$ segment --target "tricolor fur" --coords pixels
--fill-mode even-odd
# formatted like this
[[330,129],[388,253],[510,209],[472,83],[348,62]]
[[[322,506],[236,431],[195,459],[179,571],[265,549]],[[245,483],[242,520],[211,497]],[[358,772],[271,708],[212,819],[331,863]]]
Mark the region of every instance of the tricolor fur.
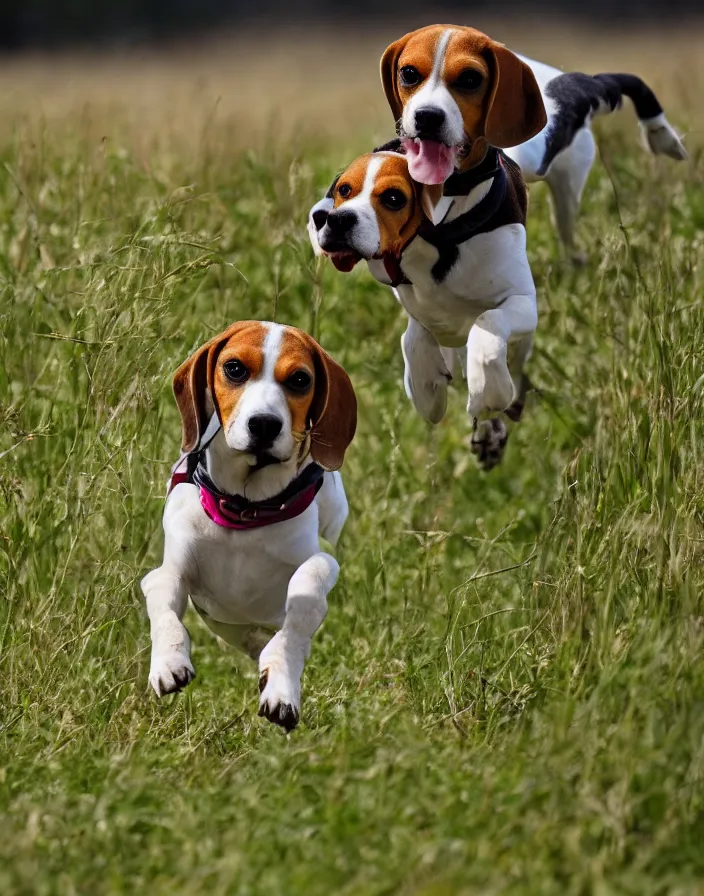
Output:
[[528,181],[546,179],[553,195],[559,232],[566,247],[574,250],[574,225],[584,185],[596,154],[590,127],[593,116],[618,110],[625,95],[633,101],[647,143],[652,152],[683,160],[687,154],[651,89],[640,79],[630,74],[606,74],[591,76],[579,73],[564,74],[554,67],[516,55],[477,30],[461,26],[434,25],[408,34],[387,48],[381,62],[382,83],[415,179],[427,184],[444,182],[456,165],[462,171],[480,157],[486,142],[501,148],[518,163]]
[[607,73],[593,76],[577,72],[564,73],[553,67],[521,56],[533,72],[540,87],[548,115],[548,122],[542,131],[524,144],[506,149],[506,153],[520,166],[527,181],[532,182],[543,180],[547,183],[553,198],[557,228],[562,242],[577,261],[583,257],[575,248],[575,226],[584,187],[596,155],[596,147],[591,128],[593,118],[619,110],[625,96],[632,101],[645,144],[654,155],[666,155],[679,161],[687,159],[687,152],[678,135],[668,121],[656,96],[646,83],[633,74]]
[[300,709],[300,680],[313,635],[325,617],[327,595],[334,585],[340,568],[332,556],[320,550],[319,535],[335,544],[347,516],[347,503],[339,470],[356,427],[356,399],[348,376],[309,336],[296,328],[248,320],[234,325],[201,347],[175,372],[174,389],[182,420],[182,442],[185,453],[199,450],[210,420],[216,417],[215,437],[203,448],[203,463],[210,479],[221,492],[259,502],[278,494],[312,461],[328,470],[315,500],[296,518],[243,532],[219,526],[204,511],[198,487],[189,481],[176,485],[167,498],[163,521],[165,540],[163,564],[142,579],[151,626],[152,652],[149,680],[158,696],[184,688],[194,677],[188,633],[182,622],[189,597],[208,625],[219,635],[259,659],[261,693],[260,713],[289,729],[297,723]]
[[[325,207],[312,212],[311,237],[319,251],[329,255],[340,270],[348,270],[363,257],[379,282],[395,286],[395,294],[410,318],[402,341],[406,392],[421,416],[436,424],[445,414],[448,382],[456,365],[465,373],[468,390],[467,411],[474,421],[487,411],[510,409],[514,418],[520,416],[526,383],[522,367],[530,355],[537,318],[535,290],[525,251],[525,189],[519,170],[509,161],[500,161],[500,169],[454,199],[442,222],[431,223],[439,191],[416,184],[410,175],[407,156],[385,151],[359,157],[341,174],[332,187]],[[474,447],[486,469],[498,461],[507,435],[503,423],[479,426]],[[493,195],[495,182],[502,184],[501,197],[483,214],[479,213]],[[455,226],[460,234],[472,233],[459,243],[451,239]],[[448,266],[439,264],[447,253],[452,261]],[[477,215],[475,229],[471,229],[473,211]],[[447,232],[449,245],[442,241]]]

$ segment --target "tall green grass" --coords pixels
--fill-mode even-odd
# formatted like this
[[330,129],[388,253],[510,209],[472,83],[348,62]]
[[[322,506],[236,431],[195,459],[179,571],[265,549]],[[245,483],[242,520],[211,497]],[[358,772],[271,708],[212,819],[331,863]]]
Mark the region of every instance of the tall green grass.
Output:
[[[611,120],[599,138],[605,162],[592,175],[580,228],[591,262],[577,271],[560,261],[541,188],[533,189],[528,245],[540,296],[540,327],[530,375],[541,389],[512,435],[503,465],[485,476],[471,462],[461,388],[454,391],[444,424],[432,430],[415,415],[403,393],[399,339],[404,325],[391,294],[361,270],[345,277],[313,259],[303,230],[307,210],[336,168],[379,136],[262,138],[252,152],[223,152],[232,131],[214,125],[190,156],[161,147],[146,155],[117,139],[83,138],[79,120],[58,140],[50,130],[17,128],[1,149],[0,208],[0,892],[11,894],[133,893],[294,894],[694,894],[704,888],[704,422],[704,159],[694,134],[687,166],[652,160]],[[254,317],[290,323],[312,331],[352,375],[360,403],[359,430],[343,472],[352,512],[340,546],[342,574],[305,671],[302,725],[289,737],[257,717],[257,670],[218,645],[192,613],[188,617],[198,678],[185,693],[157,702],[147,688],[149,639],[138,579],[161,559],[160,520],[166,476],[179,450],[179,423],[170,391],[170,374],[194,347],[235,319]]]

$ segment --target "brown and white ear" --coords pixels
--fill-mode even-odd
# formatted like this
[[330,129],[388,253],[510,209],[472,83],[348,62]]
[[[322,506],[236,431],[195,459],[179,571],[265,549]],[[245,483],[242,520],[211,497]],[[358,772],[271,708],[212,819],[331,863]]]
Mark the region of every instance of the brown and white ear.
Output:
[[380,68],[382,86],[396,121],[402,116],[403,106],[398,88],[397,69],[398,61],[410,35],[406,35],[390,45],[384,52],[381,59]]
[[208,354],[211,343],[209,342],[202,346],[177,369],[173,379],[173,390],[182,421],[182,452],[192,452],[198,445],[202,434],[214,409],[212,399],[208,394],[207,372],[208,366]]
[[494,81],[485,119],[485,137],[489,144],[499,148],[508,148],[525,142],[540,132],[548,121],[539,87],[531,69],[514,54],[501,44],[491,41],[489,47],[494,63]]
[[351,382],[345,370],[336,362],[316,343],[311,339],[315,350],[316,382],[315,393],[310,412],[312,425],[311,434],[311,454],[315,462],[328,471],[338,470],[342,465],[345,453],[355,434],[357,418],[357,405],[356,396]]

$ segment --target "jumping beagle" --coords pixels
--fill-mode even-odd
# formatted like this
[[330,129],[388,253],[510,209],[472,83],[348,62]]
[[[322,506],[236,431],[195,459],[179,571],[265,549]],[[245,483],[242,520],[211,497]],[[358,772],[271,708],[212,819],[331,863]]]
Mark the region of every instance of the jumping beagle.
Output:
[[315,210],[310,234],[315,248],[329,257],[338,270],[349,271],[362,258],[378,281],[392,286],[409,319],[402,340],[405,391],[420,415],[435,424],[445,416],[448,383],[457,361],[468,383],[467,410],[473,421],[472,449],[485,470],[499,462],[509,434],[501,418],[477,421],[485,411],[505,410],[510,419],[519,420],[528,383],[522,369],[531,352],[537,317],[535,289],[525,251],[526,188],[516,165],[491,148],[479,165],[447,182],[444,189],[457,197],[442,224],[432,224],[433,194],[439,198],[440,190],[422,185],[411,179],[407,155],[382,150],[357,158],[336,180],[329,192],[332,210]]
[[[548,121],[539,88],[530,68],[510,51],[477,30],[434,25],[401,38],[386,50],[381,63],[382,81],[402,138],[380,149],[405,148],[406,155],[392,161],[373,154],[352,165],[309,214],[309,232],[315,251],[332,252],[339,268],[354,257],[344,253],[345,243],[360,257],[371,259],[374,276],[393,286],[410,319],[401,343],[405,362],[404,386],[416,409],[430,422],[438,422],[445,413],[449,379],[458,353],[468,388],[467,409],[473,423],[472,447],[486,470],[499,461],[508,435],[502,419],[478,420],[485,412],[510,410],[510,416],[520,416],[526,385],[522,369],[531,352],[537,320],[536,292],[527,257],[525,223],[528,196],[519,168],[495,148],[525,142],[540,132]],[[398,251],[401,277],[384,279],[390,268],[379,238],[391,208],[384,200],[383,178],[392,167],[426,186],[417,198],[429,221],[418,225],[417,235]],[[383,208],[380,226],[375,222]]]
[[151,626],[152,653],[149,681],[158,696],[182,689],[194,678],[189,636],[182,622],[188,599],[212,631],[260,662],[260,715],[290,731],[299,720],[302,671],[315,633],[327,613],[327,597],[340,573],[336,560],[320,548],[319,535],[335,545],[347,516],[348,506],[339,470],[356,428],[356,396],[346,372],[309,336],[297,328],[256,321],[237,322],[198,349],[175,373],[173,387],[182,420],[182,457],[173,472],[163,518],[165,540],[163,565],[146,575],[141,582]]
[[[565,246],[577,261],[581,258],[575,250],[574,229],[582,193],[596,153],[590,122],[596,116],[618,110],[626,95],[634,105],[647,146],[655,154],[664,154],[681,161],[688,157],[682,142],[667,120],[654,92],[639,78],[631,74],[604,74],[562,73],[559,69],[512,53],[469,27],[434,25],[412,32],[389,46],[381,59],[383,89],[394,115],[402,147],[407,154],[412,178],[427,185],[444,183],[456,167],[465,171],[481,158],[487,143],[501,149],[519,165],[527,182],[546,180],[553,197],[558,231]],[[506,95],[508,105],[497,104],[494,92],[509,71],[519,96]],[[524,123],[540,121],[542,106],[546,111],[542,126],[528,136]],[[485,103],[489,104],[483,133],[476,128]],[[525,105],[523,119],[518,113],[518,96]]]

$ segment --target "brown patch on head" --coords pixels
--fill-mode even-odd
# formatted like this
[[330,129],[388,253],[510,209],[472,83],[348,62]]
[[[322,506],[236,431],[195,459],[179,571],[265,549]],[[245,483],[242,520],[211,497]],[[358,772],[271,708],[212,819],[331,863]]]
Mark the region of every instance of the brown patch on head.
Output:
[[362,191],[369,163],[375,157],[375,153],[367,153],[354,160],[338,178],[333,188],[332,196],[335,208],[359,195]]
[[380,254],[391,254],[399,256],[405,246],[418,230],[423,218],[422,195],[422,186],[413,181],[409,174],[407,160],[397,154],[389,154],[385,153],[375,179],[371,202],[376,213],[380,232]]
[[[251,380],[255,380],[261,375],[264,364],[264,343],[267,331],[265,325],[261,324],[236,331],[222,346],[217,357],[213,362],[212,387],[220,419],[224,429],[233,418],[247,383]],[[243,365],[249,375],[240,382],[226,372],[234,366],[235,371],[237,364]]]
[[[437,45],[443,33],[450,28],[452,32],[446,48],[442,73],[443,81],[461,110],[466,135],[470,143],[482,138],[489,144],[502,148],[518,145],[536,135],[545,125],[547,119],[539,88],[530,68],[502,45],[481,32],[465,26],[433,25],[408,34],[389,46],[381,58],[381,73],[384,90],[395,119],[399,119],[407,102],[423,85],[432,72]],[[405,86],[400,76],[400,69],[412,65],[422,78],[417,85]]]
[[388,101],[396,120],[400,119],[405,103],[412,97],[413,90],[409,91],[399,83],[399,69],[404,65],[412,65],[417,68],[424,81],[432,71],[436,45],[442,33],[447,26],[433,25],[407,34],[387,47],[382,57],[380,66],[382,85]]
[[304,419],[306,429],[310,428],[310,449],[312,458],[326,470],[337,470],[342,465],[346,450],[352,440],[356,429],[357,409],[356,397],[350,380],[345,370],[327,354],[313,338],[306,333],[293,327],[286,328],[276,369],[276,378],[299,369],[308,370],[312,364],[313,383],[307,398],[302,396],[299,403],[293,403],[289,399],[293,419],[297,421]]
[[[274,370],[275,379],[284,388],[292,422],[292,433],[302,437],[307,431],[310,418],[310,410],[316,387],[316,352],[313,346],[313,340],[301,331],[292,327],[287,327],[284,332],[278,357]],[[307,374],[310,379],[310,383],[307,389],[297,387],[295,375],[299,373]],[[304,380],[304,376],[298,378]]]
[[196,448],[213,412],[217,413],[221,422],[228,419],[239,399],[242,387],[232,383],[225,383],[222,368],[216,366],[223,350],[228,350],[227,359],[236,358],[235,351],[229,352],[230,346],[235,346],[246,354],[250,363],[261,366],[262,350],[266,330],[264,325],[257,321],[242,321],[234,324],[202,346],[179,367],[173,377],[173,389],[182,420],[182,451],[192,451]]
[[423,218],[423,187],[411,179],[406,158],[394,152],[379,152],[364,155],[355,160],[339,177],[334,193],[335,209],[361,194],[370,163],[374,162],[379,165],[374,180],[370,201],[377,218],[380,234],[380,254],[399,254],[417,231]]
[[490,92],[493,77],[488,46],[493,43],[485,34],[468,28],[452,32],[445,54],[442,75],[443,80],[460,110],[463,120],[465,133],[472,142],[479,137],[485,136],[485,124],[487,112],[487,99]]

